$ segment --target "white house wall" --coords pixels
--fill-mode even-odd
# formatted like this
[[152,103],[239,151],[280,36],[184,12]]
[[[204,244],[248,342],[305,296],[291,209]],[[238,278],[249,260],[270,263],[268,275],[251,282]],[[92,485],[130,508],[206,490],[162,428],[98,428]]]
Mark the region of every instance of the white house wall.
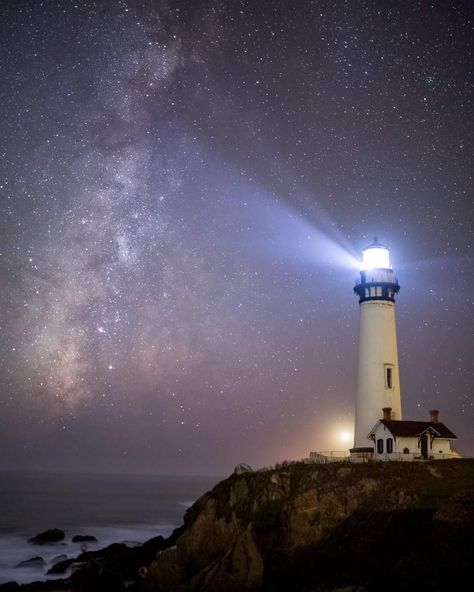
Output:
[[[374,458],[377,460],[409,460],[421,456],[421,450],[420,439],[417,437],[394,437],[390,430],[381,422],[376,427],[374,433],[375,437],[374,448]],[[428,455],[435,457],[452,456],[451,440],[444,438],[435,438],[432,443],[429,437],[429,444]],[[382,439],[384,443],[382,455],[377,452],[377,440]],[[391,454],[387,453],[387,441],[390,437],[393,441],[393,451]],[[408,454],[403,453],[406,448],[409,450]]]

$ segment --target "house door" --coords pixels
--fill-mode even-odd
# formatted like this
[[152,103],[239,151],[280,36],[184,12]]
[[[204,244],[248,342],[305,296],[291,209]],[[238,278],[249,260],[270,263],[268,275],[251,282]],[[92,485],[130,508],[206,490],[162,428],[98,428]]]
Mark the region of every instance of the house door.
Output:
[[427,434],[423,434],[421,438],[421,454],[422,458],[427,459],[428,457],[428,436]]

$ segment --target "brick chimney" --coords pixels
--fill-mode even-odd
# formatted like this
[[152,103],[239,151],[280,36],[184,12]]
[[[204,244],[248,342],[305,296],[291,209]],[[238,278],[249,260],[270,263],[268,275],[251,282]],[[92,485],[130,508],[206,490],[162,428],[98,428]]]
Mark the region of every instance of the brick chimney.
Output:
[[437,410],[430,410],[430,420],[431,422],[436,424],[439,423],[439,411]]
[[385,407],[382,409],[383,413],[383,420],[387,421],[391,421],[391,414],[392,408],[390,407]]

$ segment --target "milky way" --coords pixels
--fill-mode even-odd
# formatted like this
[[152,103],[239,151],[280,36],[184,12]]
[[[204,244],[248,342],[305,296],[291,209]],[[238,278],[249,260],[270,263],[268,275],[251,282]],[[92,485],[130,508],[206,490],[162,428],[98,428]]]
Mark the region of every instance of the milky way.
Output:
[[473,340],[472,75],[472,25],[468,2],[274,2],[225,1],[11,2],[1,3],[1,285],[0,468],[223,473],[242,461],[258,466],[307,455],[309,450],[344,449],[340,434],[353,428],[359,305],[352,293],[359,251],[377,234],[390,247],[401,290],[397,303],[402,395],[405,417],[422,420],[433,406],[459,438],[458,449],[474,455]]

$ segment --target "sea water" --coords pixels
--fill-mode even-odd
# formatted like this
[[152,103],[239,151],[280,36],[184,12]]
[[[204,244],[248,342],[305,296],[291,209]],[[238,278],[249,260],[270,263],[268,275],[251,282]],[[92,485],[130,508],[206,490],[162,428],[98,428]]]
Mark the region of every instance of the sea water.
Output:
[[[124,542],[131,546],[140,544],[158,535],[168,536],[176,526],[181,525],[184,512],[194,501],[213,486],[218,481],[218,477],[84,475],[74,474],[25,474],[3,473],[0,477],[0,583],[15,581],[21,583],[47,579],[59,576],[46,576],[47,570],[51,568],[58,556],[76,557],[81,551],[81,543],[72,543],[72,538],[78,534],[95,536],[98,543],[87,543],[87,550],[93,551],[114,543]],[[64,541],[55,544],[33,545],[28,543],[28,539],[39,533],[56,527],[66,532]],[[46,563],[45,568],[17,567],[19,563],[36,556],[42,557]]]

